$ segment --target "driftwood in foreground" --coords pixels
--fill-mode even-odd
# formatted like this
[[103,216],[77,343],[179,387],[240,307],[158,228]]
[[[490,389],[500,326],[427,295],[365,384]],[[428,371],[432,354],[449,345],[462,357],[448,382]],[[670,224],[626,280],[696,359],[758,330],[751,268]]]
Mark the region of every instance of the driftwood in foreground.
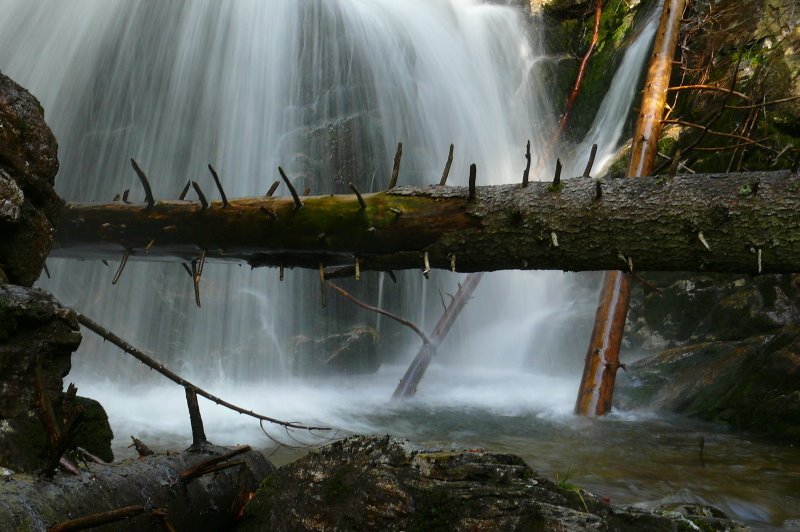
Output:
[[0,520],[3,530],[46,530],[80,530],[103,523],[112,523],[113,530],[163,530],[165,521],[176,530],[225,530],[231,528],[247,497],[274,468],[260,453],[248,449],[238,454],[236,467],[214,470],[213,474],[192,477],[187,474],[222,455],[226,461],[233,453],[229,448],[211,447],[204,453],[190,452],[154,455],[113,464],[92,464],[78,476],[57,476],[52,480],[44,480],[26,475],[10,475],[0,485]]
[[473,201],[465,187],[400,187],[385,192],[363,195],[364,209],[355,195],[303,197],[303,206],[297,210],[292,199],[267,197],[230,200],[228,207],[213,202],[207,209],[188,201],[164,201],[151,206],[119,203],[95,205],[69,205],[63,210],[51,256],[82,258],[189,261],[200,260],[245,261],[253,266],[318,267],[352,265],[358,257],[361,270],[424,269],[426,252],[431,267],[467,272],[513,269],[700,271],[755,273],[800,271],[800,176],[785,171],[604,180],[577,178],[562,181],[558,187],[543,183],[478,187]]

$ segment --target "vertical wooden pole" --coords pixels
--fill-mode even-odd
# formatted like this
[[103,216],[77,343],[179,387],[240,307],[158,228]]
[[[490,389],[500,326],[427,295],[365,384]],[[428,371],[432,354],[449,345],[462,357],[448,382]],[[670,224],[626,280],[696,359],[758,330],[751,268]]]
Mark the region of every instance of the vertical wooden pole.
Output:
[[203,423],[199,408],[199,406],[196,392],[192,387],[186,386],[185,391],[190,418],[193,442],[191,448],[194,449],[200,449],[208,443],[205,435]]
[[[630,273],[619,271],[608,271],[604,277],[594,325],[587,352],[585,366],[575,408],[575,415],[605,415],[611,409],[616,373],[619,368],[619,351],[629,304],[631,285]],[[632,151],[627,173],[628,177],[646,176],[652,171],[657,151],[657,146],[675,49],[680,31],[680,23],[687,0],[665,0],[644,87],[641,109],[633,139]]]

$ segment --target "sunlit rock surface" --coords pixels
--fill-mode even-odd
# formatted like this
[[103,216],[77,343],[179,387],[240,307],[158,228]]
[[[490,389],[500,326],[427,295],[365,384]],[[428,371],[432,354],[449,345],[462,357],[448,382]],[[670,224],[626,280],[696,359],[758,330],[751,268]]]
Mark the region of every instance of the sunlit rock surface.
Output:
[[461,451],[420,449],[393,437],[354,436],[328,446],[278,470],[266,479],[246,509],[246,517],[241,523],[241,530],[545,530],[724,530],[743,529],[717,512],[675,509],[652,512],[613,505],[566,482],[558,484],[538,476],[520,457],[507,454],[495,454],[479,449]]

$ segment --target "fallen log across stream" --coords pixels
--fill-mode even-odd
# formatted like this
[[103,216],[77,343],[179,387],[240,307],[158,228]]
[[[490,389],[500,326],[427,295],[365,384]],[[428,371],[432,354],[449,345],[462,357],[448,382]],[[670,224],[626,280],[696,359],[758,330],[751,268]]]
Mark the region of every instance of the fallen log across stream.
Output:
[[800,271],[800,175],[782,171],[732,174],[704,174],[615,179],[573,178],[558,183],[532,182],[527,186],[503,185],[469,188],[444,186],[400,187],[374,194],[304,197],[300,206],[291,198],[254,197],[220,202],[160,201],[151,206],[144,204],[68,204],[63,210],[51,256],[59,257],[190,262],[221,261],[246,262],[253,266],[318,268],[359,264],[360,271],[439,268],[467,272],[519,269],[682,271],[757,273]]

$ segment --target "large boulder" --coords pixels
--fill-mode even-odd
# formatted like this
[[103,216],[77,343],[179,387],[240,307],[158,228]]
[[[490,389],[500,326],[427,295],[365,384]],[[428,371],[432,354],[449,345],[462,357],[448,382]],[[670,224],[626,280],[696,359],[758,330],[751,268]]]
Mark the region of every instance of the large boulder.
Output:
[[[36,393],[36,367],[41,369],[44,395],[53,407],[57,418],[62,418],[64,401],[63,379],[71,367],[70,357],[80,344],[81,338],[76,317],[73,311],[60,305],[53,296],[42,290],[9,285],[0,285],[0,374],[2,378],[0,389],[0,465],[19,471],[37,470],[47,462],[48,441],[40,416],[40,409]],[[70,406],[83,409],[82,420],[73,443],[84,447],[91,452],[107,460],[114,459],[110,446],[112,435],[104,409],[95,401],[77,398],[70,401]]]
[[361,530],[554,530],[733,530],[736,524],[711,512],[695,512],[702,517],[672,511],[645,511],[608,504],[598,497],[565,483],[559,485],[539,476],[519,457],[505,454],[494,454],[478,449],[457,452],[419,449],[402,440],[389,437],[354,436],[325,447],[281,469],[267,477],[247,507],[239,529],[244,531]]
[[58,169],[57,144],[54,135],[44,121],[44,112],[38,101],[26,90],[0,72],[0,281],[26,286],[31,286],[39,276],[52,243],[54,230],[62,203],[52,186]]
[[705,342],[669,349],[654,357],[642,360],[628,366],[628,372],[620,374],[615,400],[617,406],[627,409],[644,408],[676,412],[706,420],[723,422],[737,429],[749,431],[800,444],[800,325],[792,325],[772,334],[725,342]]
[[655,351],[697,342],[739,340],[776,331],[785,326],[800,321],[800,275],[765,275],[752,277],[747,275],[722,274],[655,273],[643,275],[651,287],[638,283],[633,289],[626,332],[626,347],[633,350]]

